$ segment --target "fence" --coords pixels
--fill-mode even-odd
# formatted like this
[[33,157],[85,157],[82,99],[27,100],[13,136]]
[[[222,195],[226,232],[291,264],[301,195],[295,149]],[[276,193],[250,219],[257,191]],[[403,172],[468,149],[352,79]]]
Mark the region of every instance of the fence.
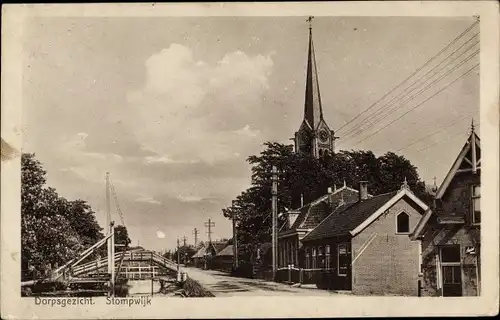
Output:
[[279,282],[297,283],[306,284],[319,284],[322,280],[322,275],[326,273],[330,273],[334,271],[334,269],[323,269],[319,268],[311,269],[297,268],[291,265],[284,268],[278,268],[276,275],[276,281]]

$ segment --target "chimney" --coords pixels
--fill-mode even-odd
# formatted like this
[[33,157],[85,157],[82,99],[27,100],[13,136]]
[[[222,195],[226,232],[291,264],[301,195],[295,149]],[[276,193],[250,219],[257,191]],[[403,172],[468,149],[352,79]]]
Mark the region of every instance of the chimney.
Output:
[[333,192],[331,187],[328,187],[327,192],[328,194],[332,194]]
[[301,193],[300,202],[300,207],[303,207],[304,205],[304,195],[305,194]]
[[359,184],[359,200],[360,202],[368,199],[368,182],[366,181],[360,181]]

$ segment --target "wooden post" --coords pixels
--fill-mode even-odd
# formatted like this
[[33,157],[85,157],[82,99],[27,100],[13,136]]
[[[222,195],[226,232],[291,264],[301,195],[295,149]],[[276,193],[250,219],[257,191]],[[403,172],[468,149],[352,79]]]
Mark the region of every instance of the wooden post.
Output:
[[272,166],[272,191],[271,189],[272,196],[272,259],[273,281],[274,281],[276,277],[277,267],[277,227],[276,229],[277,221],[277,181],[278,179],[276,166]]
[[471,132],[471,148],[472,166],[472,170],[473,174],[476,174],[477,172],[477,168],[476,149],[476,144],[475,133],[474,122],[472,119]]
[[110,263],[111,263],[110,267],[111,273],[111,283],[110,281],[112,297],[113,296],[115,295],[115,260],[114,253],[115,255],[114,244],[115,244],[114,239],[114,222],[111,222],[110,227],[111,236],[110,239],[111,252]]

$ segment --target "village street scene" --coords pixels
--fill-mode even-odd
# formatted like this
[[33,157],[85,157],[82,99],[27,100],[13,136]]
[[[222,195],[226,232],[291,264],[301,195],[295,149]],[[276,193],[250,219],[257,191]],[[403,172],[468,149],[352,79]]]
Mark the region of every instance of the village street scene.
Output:
[[[481,291],[481,153],[479,111],[479,17],[318,17],[293,17],[68,18],[53,19],[33,18],[27,23],[23,72],[23,147],[21,157],[21,296],[26,297],[96,296],[119,297],[150,295],[157,297],[307,296],[405,296],[424,297],[479,296]],[[11,155],[9,143],[2,138],[2,161]]]

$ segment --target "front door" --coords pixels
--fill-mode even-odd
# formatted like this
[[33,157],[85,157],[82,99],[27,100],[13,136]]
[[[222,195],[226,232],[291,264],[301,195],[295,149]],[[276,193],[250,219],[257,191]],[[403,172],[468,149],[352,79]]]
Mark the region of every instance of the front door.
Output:
[[460,245],[454,245],[452,246],[445,246],[441,248],[441,258],[442,280],[443,296],[462,296],[462,270],[460,256]]

